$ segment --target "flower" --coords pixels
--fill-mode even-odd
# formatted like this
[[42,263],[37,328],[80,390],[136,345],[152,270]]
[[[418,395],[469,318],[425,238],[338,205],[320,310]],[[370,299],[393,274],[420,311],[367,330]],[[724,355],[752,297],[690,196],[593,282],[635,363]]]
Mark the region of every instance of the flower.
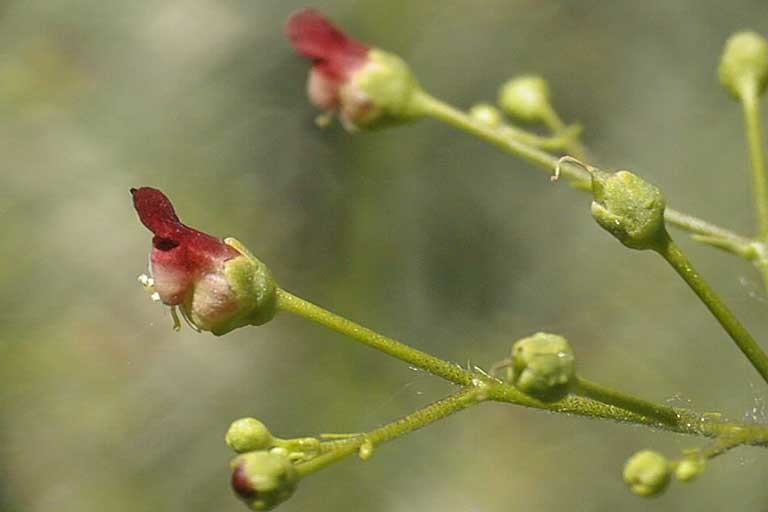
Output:
[[177,307],[194,328],[220,335],[244,325],[261,325],[275,315],[276,286],[267,267],[250,253],[235,239],[222,240],[189,227],[180,221],[169,199],[159,190],[148,187],[131,189],[134,206],[141,221],[153,234],[150,262],[151,285],[160,301],[173,308]]
[[346,35],[314,9],[304,9],[294,13],[289,19],[287,25],[287,34],[296,52],[312,61],[307,87],[310,102],[318,108],[328,111],[339,111],[342,122],[350,132],[360,128],[372,128],[410,119],[423,115],[417,100],[420,89],[407,66],[398,56],[370,47]]

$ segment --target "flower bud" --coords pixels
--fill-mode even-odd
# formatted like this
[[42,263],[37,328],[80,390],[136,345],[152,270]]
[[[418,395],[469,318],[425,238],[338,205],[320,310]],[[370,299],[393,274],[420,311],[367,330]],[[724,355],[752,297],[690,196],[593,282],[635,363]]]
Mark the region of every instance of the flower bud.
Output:
[[231,483],[234,491],[252,510],[269,510],[291,497],[297,486],[299,479],[297,471],[287,456],[279,452],[261,451],[245,453],[233,459],[231,466],[233,471]]
[[471,107],[469,114],[472,119],[480,123],[493,127],[499,127],[502,123],[502,116],[499,110],[495,107],[486,103],[480,103]]
[[639,250],[656,248],[667,237],[664,222],[665,199],[660,189],[631,172],[624,170],[612,174],[592,169],[592,181],[593,201],[591,207],[592,215],[599,225],[610,233],[627,247]]
[[235,420],[230,426],[225,436],[225,442],[232,450],[238,453],[242,453],[270,448],[274,445],[275,440],[271,433],[263,423],[254,418],[247,417]]
[[623,476],[624,482],[629,486],[631,491],[636,494],[641,496],[648,497],[655,496],[663,492],[669,484],[671,475],[671,466],[667,459],[662,455],[656,452],[648,450],[642,450],[630,457],[624,467]]
[[568,393],[575,378],[575,357],[568,341],[561,336],[548,333],[540,332],[518,341],[513,346],[511,364],[508,368],[508,381],[523,392],[542,401],[549,402],[560,400]]
[[688,482],[693,480],[703,473],[706,468],[706,459],[697,451],[692,451],[694,452],[685,455],[677,464],[675,471],[675,476],[679,481]]
[[298,53],[312,60],[308,84],[308,95],[313,105],[326,110],[337,110],[345,127],[349,130],[378,128],[420,117],[423,113],[417,102],[421,89],[407,65],[400,57],[366,45],[348,36],[320,14],[312,9],[304,9],[293,14],[288,21],[287,32],[292,44]]
[[737,99],[741,98],[747,88],[754,87],[757,94],[763,93],[768,83],[768,41],[762,36],[754,32],[746,31],[734,34],[727,41],[721,59],[718,72],[721,83],[731,95]]
[[547,83],[542,77],[534,75],[524,75],[510,80],[503,84],[499,93],[499,105],[510,116],[525,122],[536,122],[544,120],[551,114],[550,94]]
[[159,299],[166,305],[179,308],[186,319],[197,329],[221,335],[244,325],[260,325],[272,319],[276,312],[277,287],[268,268],[235,239],[222,240],[196,230],[181,223],[170,201],[161,191],[148,187],[131,190],[135,207],[142,223],[154,234],[150,259],[151,281]]

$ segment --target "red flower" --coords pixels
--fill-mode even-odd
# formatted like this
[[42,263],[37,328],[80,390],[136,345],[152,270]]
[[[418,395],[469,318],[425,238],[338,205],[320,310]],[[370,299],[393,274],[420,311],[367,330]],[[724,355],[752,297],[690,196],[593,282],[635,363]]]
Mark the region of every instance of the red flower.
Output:
[[399,57],[368,46],[346,35],[320,14],[312,9],[304,9],[293,14],[288,20],[287,34],[296,51],[312,61],[307,87],[309,98],[312,104],[327,111],[338,110],[343,124],[349,130],[381,126],[422,116],[423,110],[417,100],[419,88],[408,67]]
[[343,33],[319,13],[311,9],[304,9],[293,14],[289,19],[287,26],[288,37],[299,54],[312,60],[313,64],[309,74],[308,91],[310,101],[319,108],[327,110],[336,108],[340,101],[340,88],[351,79],[354,73],[365,65],[368,59],[369,47]]
[[261,262],[251,255],[233,239],[222,240],[189,227],[180,221],[169,199],[159,190],[147,186],[131,190],[134,206],[142,223],[153,233],[150,267],[154,289],[163,303],[172,307],[178,306],[187,320],[198,329],[210,331],[218,335],[243,325],[264,323],[274,315],[273,303],[275,286],[267,269]]

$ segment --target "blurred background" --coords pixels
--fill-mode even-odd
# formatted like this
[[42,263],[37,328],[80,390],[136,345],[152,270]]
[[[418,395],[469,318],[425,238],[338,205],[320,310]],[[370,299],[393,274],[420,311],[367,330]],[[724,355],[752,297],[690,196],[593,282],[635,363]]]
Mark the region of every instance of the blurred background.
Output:
[[[735,419],[766,421],[764,384],[685,285],[656,256],[626,250],[591,222],[588,197],[486,144],[431,120],[371,134],[349,135],[337,126],[320,131],[305,96],[306,63],[295,57],[282,32],[289,12],[310,3],[360,38],[406,57],[428,91],[461,107],[494,97],[504,79],[528,71],[548,77],[556,106],[566,120],[582,122],[595,161],[607,168],[629,167],[662,187],[673,206],[748,234],[752,229],[750,181],[739,108],[718,86],[715,69],[725,37],[742,27],[768,33],[765,1],[619,2],[526,0],[365,1],[207,0],[22,0],[0,2],[0,447],[0,511],[239,511],[245,508],[231,495],[224,433],[233,418],[256,415],[281,437],[369,430],[449,393],[451,386],[297,318],[282,316],[264,327],[241,329],[222,338],[189,330],[173,333],[167,309],[151,302],[135,278],[145,271],[151,236],[136,219],[127,189],[148,184],[168,192],[184,222],[218,236],[236,236],[269,264],[282,287],[446,359],[487,367],[506,356],[513,341],[540,329],[569,337],[585,377],[674,405],[721,411]],[[485,404],[382,447],[369,463],[351,459],[307,478],[281,511],[505,511],[766,510],[768,452],[744,447],[716,461],[695,484],[675,486],[653,502],[633,497],[620,481],[622,464],[637,448],[655,448],[672,456],[703,441],[639,428],[548,414],[507,405]],[[765,340],[767,299],[751,266],[677,233],[693,260],[756,335]]]

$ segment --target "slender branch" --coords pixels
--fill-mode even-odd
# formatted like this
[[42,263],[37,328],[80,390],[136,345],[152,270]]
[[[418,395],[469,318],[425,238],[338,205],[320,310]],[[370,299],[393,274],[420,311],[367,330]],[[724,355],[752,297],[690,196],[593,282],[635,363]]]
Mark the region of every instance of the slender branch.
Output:
[[350,337],[362,343],[437,376],[462,386],[471,385],[475,379],[475,375],[459,366],[408,346],[394,339],[387,337],[298,297],[282,289],[278,289],[278,309],[296,314]]
[[311,460],[297,465],[297,471],[302,477],[315,472],[358,451],[366,444],[372,450],[378,445],[414,431],[437,421],[471,406],[481,403],[484,399],[483,385],[470,385],[451,395],[399,419],[369,432],[345,439],[324,444],[333,444],[333,449]]
[[753,189],[759,233],[758,238],[762,240],[768,240],[768,181],[766,175],[765,153],[763,139],[763,131],[760,113],[760,97],[757,89],[758,85],[755,80],[747,80],[741,91],[740,98],[743,108],[744,117],[753,174]]
[[577,378],[574,393],[601,402],[634,412],[655,420],[659,423],[665,425],[674,425],[678,423],[680,419],[680,412],[670,407],[653,403],[614,389],[609,388],[591,381],[581,378]]
[[694,268],[691,263],[679,247],[670,237],[666,235],[666,240],[658,246],[657,251],[674,269],[697,295],[726,331],[738,347],[764,379],[768,383],[768,356],[723,301],[703,278]]
[[[493,144],[505,151],[515,155],[552,174],[558,164],[559,157],[550,154],[507,136],[497,129],[491,126],[476,122],[465,113],[423,92],[420,101],[426,114],[435,119],[450,125]],[[718,226],[688,214],[667,207],[665,214],[665,219],[677,227],[694,234],[727,239],[740,246],[746,246],[752,241],[737,234],[726,228]],[[574,187],[584,190],[591,190],[589,173],[575,165],[567,164],[560,165],[561,173],[564,177],[568,178]]]
[[[674,409],[674,415],[665,406],[656,404],[594,384],[591,389],[593,397],[569,396],[555,403],[545,403],[523,393],[512,385],[479,372],[474,372],[411,347],[394,339],[384,336],[285,291],[278,290],[278,308],[305,318],[338,332],[366,345],[463,387],[483,386],[488,399],[538,409],[599,419],[606,419],[618,422],[646,425],[675,432],[716,437],[736,426],[741,428],[746,426],[713,420],[692,410]],[[749,427],[754,444],[762,444],[768,440],[768,426],[756,425]]]
[[[554,133],[560,133],[567,127],[556,111],[548,104],[547,108],[542,112],[544,124]],[[583,144],[578,139],[574,138],[569,140],[565,148],[568,153],[580,160],[586,160],[587,156],[587,152]]]

